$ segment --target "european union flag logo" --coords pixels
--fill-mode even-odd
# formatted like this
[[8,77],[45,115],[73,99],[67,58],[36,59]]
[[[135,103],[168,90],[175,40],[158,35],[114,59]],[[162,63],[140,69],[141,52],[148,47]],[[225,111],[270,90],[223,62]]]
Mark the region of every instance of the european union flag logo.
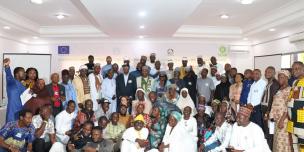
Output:
[[69,46],[58,46],[58,54],[69,54]]

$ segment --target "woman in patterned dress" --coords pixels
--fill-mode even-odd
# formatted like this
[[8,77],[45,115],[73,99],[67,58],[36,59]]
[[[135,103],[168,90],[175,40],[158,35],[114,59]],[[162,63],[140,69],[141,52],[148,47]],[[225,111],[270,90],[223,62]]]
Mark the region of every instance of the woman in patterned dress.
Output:
[[280,88],[273,98],[273,102],[270,114],[270,119],[272,119],[276,122],[275,124],[275,128],[273,146],[273,152],[290,152],[291,150],[291,145],[289,142],[289,136],[287,131],[286,130],[288,120],[287,113],[287,103],[289,94],[291,87],[288,86],[288,80],[290,76],[290,75],[289,71],[285,70],[281,70],[278,75],[278,79],[280,86]]

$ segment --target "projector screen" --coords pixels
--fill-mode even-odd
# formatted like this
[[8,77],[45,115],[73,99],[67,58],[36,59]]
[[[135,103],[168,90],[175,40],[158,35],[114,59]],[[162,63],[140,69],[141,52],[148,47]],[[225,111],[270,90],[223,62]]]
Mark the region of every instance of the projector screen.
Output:
[[[51,54],[28,54],[10,53],[4,53],[3,55],[3,59],[8,58],[10,58],[10,67],[13,75],[13,71],[15,67],[21,67],[25,68],[25,70],[30,67],[33,67],[37,69],[38,71],[39,78],[41,78],[45,80],[46,84],[47,84],[51,81],[49,81],[51,73]],[[6,84],[6,78],[4,70],[3,69],[2,76],[2,95],[3,103],[0,104],[2,105],[6,105],[7,101]]]
[[262,71],[262,75],[264,75],[264,73],[265,69],[269,66],[273,66],[276,70],[277,71],[281,70],[281,66],[282,54],[275,54],[275,55],[259,56],[255,56],[254,59],[254,68],[256,69],[260,69]]

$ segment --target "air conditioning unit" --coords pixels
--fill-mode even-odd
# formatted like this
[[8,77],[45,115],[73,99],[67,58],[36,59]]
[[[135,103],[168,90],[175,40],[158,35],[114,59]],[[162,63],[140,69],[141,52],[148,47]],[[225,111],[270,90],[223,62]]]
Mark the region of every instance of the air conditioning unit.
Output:
[[250,53],[249,52],[249,47],[251,46],[243,46],[233,45],[231,46],[230,47],[230,52],[236,54]]
[[304,33],[300,33],[300,34],[293,35],[289,37],[289,41],[290,43],[294,43],[302,41],[304,41]]

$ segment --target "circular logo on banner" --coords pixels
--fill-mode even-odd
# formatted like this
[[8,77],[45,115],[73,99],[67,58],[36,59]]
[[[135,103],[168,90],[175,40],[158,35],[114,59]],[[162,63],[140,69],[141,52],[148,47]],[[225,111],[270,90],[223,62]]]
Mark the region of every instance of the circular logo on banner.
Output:
[[170,48],[170,49],[167,50],[168,57],[169,56],[174,56],[174,50]]
[[219,49],[218,55],[222,57],[224,57],[228,55],[228,51],[226,47],[224,46],[220,46]]

